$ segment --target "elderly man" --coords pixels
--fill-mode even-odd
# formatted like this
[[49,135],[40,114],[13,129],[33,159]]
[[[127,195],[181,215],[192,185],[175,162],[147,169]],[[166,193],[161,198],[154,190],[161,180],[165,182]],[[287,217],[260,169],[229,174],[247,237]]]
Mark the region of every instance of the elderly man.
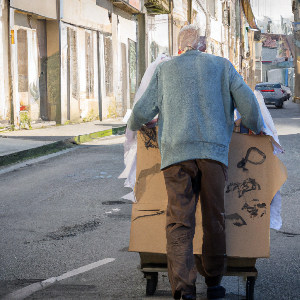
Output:
[[[183,54],[158,65],[147,89],[135,106],[128,122],[128,129],[137,130],[144,124],[150,121],[158,114],[158,140],[161,156],[161,168],[164,174],[165,181],[168,197],[167,220],[166,224],[168,271],[174,299],[196,299],[196,289],[195,284],[198,270],[205,278],[207,286],[207,299],[216,299],[225,297],[225,289],[220,285],[226,264],[226,251],[224,205],[224,191],[228,161],[228,151],[234,125],[234,106],[236,106],[242,118],[243,124],[256,133],[262,132],[263,123],[258,103],[253,93],[228,60],[196,50],[199,46],[199,36],[197,28],[191,25],[186,25],[179,33],[179,45]],[[201,209],[202,209],[203,243],[201,257],[193,255],[193,240],[195,229],[195,219],[196,205],[200,194]]]

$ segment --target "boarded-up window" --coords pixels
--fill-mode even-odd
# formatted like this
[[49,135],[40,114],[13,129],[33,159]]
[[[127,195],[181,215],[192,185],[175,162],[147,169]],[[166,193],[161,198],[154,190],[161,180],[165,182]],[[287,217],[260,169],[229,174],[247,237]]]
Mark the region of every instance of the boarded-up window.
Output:
[[112,41],[112,37],[110,36],[105,36],[104,39],[104,45],[105,65],[105,78],[106,92],[106,96],[112,96],[113,94],[113,56]]
[[136,42],[133,41],[129,39],[128,38],[129,56],[129,79],[130,99],[130,108],[132,108],[136,91],[136,74],[137,70],[136,59]]
[[79,100],[79,90],[78,85],[79,81],[78,78],[78,69],[77,50],[77,38],[75,30],[72,30],[71,32],[70,39],[70,43],[71,61],[71,65],[72,91],[72,95],[75,99]]
[[68,28],[68,58],[68,62],[70,70],[70,77],[71,89],[72,97],[75,99],[79,100],[79,90],[78,86],[79,82],[78,75],[78,69],[77,48],[77,37],[76,32],[73,28]]
[[128,81],[127,66],[127,56],[126,45],[123,43],[121,43],[122,62],[122,113],[123,117],[126,113],[127,109],[127,91],[128,93],[127,85]]
[[92,33],[88,32],[85,33],[86,49],[86,98],[94,98],[94,60],[93,41],[93,37]]
[[47,91],[47,39],[46,20],[38,20],[37,33],[38,44],[39,62],[39,79],[40,101],[40,116],[42,120],[49,120],[48,114]]
[[17,30],[17,35],[18,55],[18,88],[19,92],[28,92],[28,46],[27,35],[27,31],[22,29]]
[[212,1],[208,1],[206,2],[207,8],[209,12],[212,17],[215,17],[215,0],[210,0]]

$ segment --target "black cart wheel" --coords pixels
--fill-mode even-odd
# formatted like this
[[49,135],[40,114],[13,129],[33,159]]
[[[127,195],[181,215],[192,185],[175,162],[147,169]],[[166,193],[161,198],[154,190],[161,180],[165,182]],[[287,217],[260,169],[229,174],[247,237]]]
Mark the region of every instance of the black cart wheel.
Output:
[[246,288],[246,300],[254,300],[254,292],[255,282],[256,278],[251,276],[249,276],[247,277]]
[[147,279],[146,291],[146,295],[153,295],[155,293],[158,281],[158,272],[152,272],[154,273],[149,273],[145,274],[145,276]]

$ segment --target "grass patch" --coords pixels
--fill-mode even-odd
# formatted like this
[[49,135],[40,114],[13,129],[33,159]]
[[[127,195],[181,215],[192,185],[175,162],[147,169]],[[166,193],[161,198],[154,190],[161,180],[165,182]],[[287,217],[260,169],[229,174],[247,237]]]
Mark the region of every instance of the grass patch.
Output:
[[127,125],[119,127],[118,127],[102,131],[93,133],[86,135],[78,136],[73,138],[72,140],[73,142],[78,144],[88,142],[93,140],[94,139],[100,138],[113,135],[120,135],[125,134],[126,126]]

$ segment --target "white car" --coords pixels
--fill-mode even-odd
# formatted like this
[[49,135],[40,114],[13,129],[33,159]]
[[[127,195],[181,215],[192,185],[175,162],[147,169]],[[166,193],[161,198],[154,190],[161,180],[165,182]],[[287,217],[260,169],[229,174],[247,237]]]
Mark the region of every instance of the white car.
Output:
[[276,106],[278,108],[282,108],[283,106],[284,101],[288,100],[290,96],[282,87],[283,86],[279,83],[264,82],[256,85],[255,90],[256,90],[260,91],[263,96],[265,104],[272,104]]

